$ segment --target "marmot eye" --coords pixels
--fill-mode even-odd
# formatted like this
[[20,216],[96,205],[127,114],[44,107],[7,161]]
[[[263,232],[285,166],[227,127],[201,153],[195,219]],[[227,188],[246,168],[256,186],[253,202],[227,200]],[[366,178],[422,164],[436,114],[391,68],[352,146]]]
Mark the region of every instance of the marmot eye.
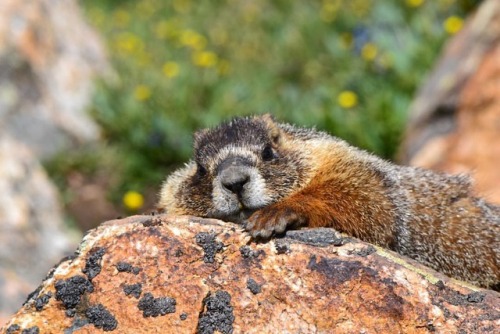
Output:
[[206,175],[207,173],[207,171],[205,167],[204,167],[199,163],[197,163],[197,170],[196,172],[198,176],[202,177]]
[[272,148],[270,145],[266,145],[261,154],[264,161],[268,161],[272,160],[275,156]]

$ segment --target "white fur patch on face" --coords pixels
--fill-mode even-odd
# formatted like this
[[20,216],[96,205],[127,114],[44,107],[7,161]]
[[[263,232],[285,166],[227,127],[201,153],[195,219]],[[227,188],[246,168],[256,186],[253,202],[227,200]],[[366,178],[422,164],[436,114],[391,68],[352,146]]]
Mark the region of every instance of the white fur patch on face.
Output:
[[258,160],[258,158],[253,151],[259,152],[262,148],[260,146],[256,145],[243,147],[239,146],[231,145],[227,145],[218,152],[217,156],[213,162],[215,166],[217,166],[230,156],[236,156],[248,159],[251,162],[255,164]]
[[239,211],[240,209],[240,204],[236,194],[230,192],[223,187],[218,177],[213,179],[213,185],[212,198],[214,209],[216,210],[215,214],[218,216],[231,215]]
[[230,191],[223,186],[218,176],[214,178],[213,183],[212,201],[214,206],[215,211],[214,214],[220,217],[233,216],[243,211],[254,211],[272,203],[272,198],[267,190],[266,183],[264,179],[255,167],[243,167],[250,177],[248,182],[244,185],[239,199],[238,195]]
[[271,203],[272,199],[267,190],[266,182],[260,174],[256,168],[249,168],[250,180],[244,187],[244,191],[242,194],[242,204],[246,207],[250,209],[258,209],[263,207]]

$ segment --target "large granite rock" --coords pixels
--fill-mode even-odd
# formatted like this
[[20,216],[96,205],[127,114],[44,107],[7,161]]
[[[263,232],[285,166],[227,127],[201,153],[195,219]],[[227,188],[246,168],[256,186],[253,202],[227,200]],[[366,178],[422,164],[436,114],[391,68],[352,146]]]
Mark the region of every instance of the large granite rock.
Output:
[[108,222],[87,234],[75,256],[63,261],[51,271],[46,279],[17,313],[0,331],[4,333],[20,333],[26,331],[45,333],[100,333],[104,331],[124,333],[430,333],[492,333],[500,328],[500,294],[460,284],[399,255],[350,238],[344,238],[331,229],[314,229],[288,232],[286,238],[272,240],[266,243],[250,243],[249,236],[236,225],[215,220],[161,215],[157,216],[136,216]]
[[0,134],[0,283],[0,320],[4,320],[14,312],[21,304],[25,300],[26,294],[39,284],[40,280],[46,275],[48,267],[57,261],[74,247],[75,242],[65,233],[57,191],[32,153],[25,145],[9,138],[4,134]]
[[15,0],[1,0],[0,5],[0,132],[5,133],[29,146],[39,158],[49,157],[60,150],[85,141],[97,139],[99,134],[97,126],[84,111],[90,100],[92,79],[96,74],[105,70],[106,64],[102,46],[97,34],[84,22],[76,1],[72,0],[59,1],[47,0],[19,1]]
[[405,140],[401,152],[402,163],[454,173],[466,173],[474,176],[476,191],[490,202],[500,203],[500,175],[499,171],[500,155],[500,0],[487,0],[482,3],[476,14],[469,19],[464,29],[451,40],[426,83],[419,92],[410,110],[410,119]]
[[100,40],[93,30],[85,23],[75,1],[33,0],[29,1],[1,0],[0,5],[0,264],[0,324],[18,308],[25,299],[27,291],[33,290],[46,274],[47,268],[58,260],[70,249],[74,249],[75,244],[64,230],[58,195],[38,161],[49,157],[63,149],[69,149],[82,142],[98,139],[98,128],[84,111],[91,98],[92,77],[106,70],[106,62]]

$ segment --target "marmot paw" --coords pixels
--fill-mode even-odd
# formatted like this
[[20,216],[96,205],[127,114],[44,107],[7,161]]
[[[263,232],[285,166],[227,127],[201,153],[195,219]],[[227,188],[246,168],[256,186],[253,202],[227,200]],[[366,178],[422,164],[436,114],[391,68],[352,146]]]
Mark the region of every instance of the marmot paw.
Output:
[[274,234],[279,234],[284,232],[288,227],[295,226],[299,226],[306,222],[306,219],[292,209],[288,208],[281,208],[270,206],[259,210],[254,213],[245,221],[244,226],[245,228],[253,238],[259,238],[266,239],[270,237]]

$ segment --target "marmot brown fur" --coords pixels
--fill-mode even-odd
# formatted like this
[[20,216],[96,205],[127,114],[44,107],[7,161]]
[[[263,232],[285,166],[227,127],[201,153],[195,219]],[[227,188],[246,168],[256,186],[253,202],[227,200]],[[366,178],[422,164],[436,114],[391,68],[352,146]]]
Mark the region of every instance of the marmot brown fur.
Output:
[[306,226],[313,227],[331,227],[363,240],[394,250],[455,278],[468,281],[479,286],[498,289],[500,285],[500,207],[473,196],[469,178],[465,176],[453,176],[417,168],[395,165],[349,145],[344,141],[313,129],[306,129],[276,122],[268,115],[235,119],[212,129],[201,131],[195,134],[194,159],[167,179],[161,191],[159,208],[173,214],[184,214],[216,218],[243,224],[253,237],[267,238],[290,227]]

